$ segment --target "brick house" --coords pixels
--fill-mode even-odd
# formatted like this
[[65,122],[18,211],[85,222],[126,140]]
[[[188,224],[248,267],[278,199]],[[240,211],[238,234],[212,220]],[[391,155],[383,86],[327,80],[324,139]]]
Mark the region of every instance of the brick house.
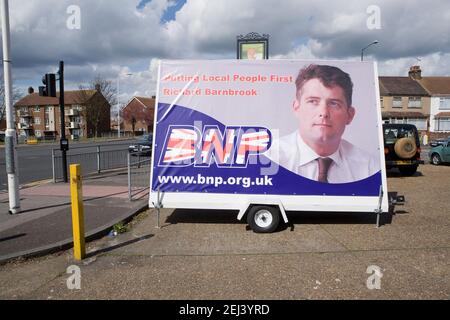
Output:
[[133,97],[127,104],[123,109],[122,114],[122,119],[121,128],[123,128],[124,132],[129,132],[134,134],[138,134],[149,133],[153,131],[154,119],[155,101],[155,97],[150,98],[148,97]]
[[420,83],[411,77],[400,77],[394,76],[388,77],[380,75],[379,80],[382,116],[384,123],[406,123],[416,125],[417,129],[423,134],[429,131],[429,124],[431,100],[430,94],[422,87]]
[[[97,133],[102,134],[110,131],[110,110],[111,106],[101,93],[96,90],[78,90],[74,91],[65,91],[65,131],[66,137],[73,139],[94,137],[96,133],[94,121],[97,121]],[[19,136],[27,137],[32,136],[43,139],[56,139],[60,134],[61,127],[60,122],[59,91],[56,97],[42,97],[30,87],[28,95],[21,99],[14,105],[16,128]],[[93,110],[98,104],[102,106],[101,110]],[[91,116],[94,112],[95,116]]]

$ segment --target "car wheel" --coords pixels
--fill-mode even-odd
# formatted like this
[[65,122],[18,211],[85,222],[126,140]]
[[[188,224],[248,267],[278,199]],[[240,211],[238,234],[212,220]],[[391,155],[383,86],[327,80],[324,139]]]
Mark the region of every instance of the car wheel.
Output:
[[435,153],[433,154],[432,154],[431,158],[431,162],[433,165],[437,165],[441,164],[441,159],[439,155],[440,154]]
[[405,176],[411,176],[415,174],[417,170],[418,166],[416,165],[412,165],[414,166],[409,166],[399,167],[400,173]]
[[401,138],[395,143],[394,148],[395,152],[400,158],[405,159],[410,159],[414,157],[417,151],[417,147],[414,139],[410,138]]
[[252,230],[256,233],[270,233],[276,230],[279,224],[280,214],[278,209],[274,207],[264,206],[253,206],[247,216],[247,221]]

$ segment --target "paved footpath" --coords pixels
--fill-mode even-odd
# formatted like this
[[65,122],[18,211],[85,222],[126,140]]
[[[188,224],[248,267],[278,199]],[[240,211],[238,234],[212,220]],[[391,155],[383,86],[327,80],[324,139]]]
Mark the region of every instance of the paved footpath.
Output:
[[[33,255],[37,253],[44,254],[72,246],[72,231],[70,185],[63,183],[55,183],[49,182],[22,189],[20,192],[22,213],[15,215],[9,215],[8,193],[0,193],[0,263],[15,257]],[[84,202],[85,230],[87,236],[91,238],[105,234],[115,224],[132,216],[144,208],[148,203],[146,191],[142,192],[136,200],[129,202],[128,197],[127,175],[123,172],[118,171],[84,179],[82,189]]]

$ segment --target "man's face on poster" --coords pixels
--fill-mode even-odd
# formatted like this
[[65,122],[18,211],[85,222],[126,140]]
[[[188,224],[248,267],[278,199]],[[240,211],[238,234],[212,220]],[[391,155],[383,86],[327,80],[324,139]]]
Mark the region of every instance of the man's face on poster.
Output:
[[345,130],[346,125],[351,123],[355,114],[355,109],[351,106],[349,106],[345,96],[344,91],[340,86],[334,86],[328,87],[324,86],[320,79],[315,78],[307,81],[299,91],[293,105],[294,111],[299,122],[299,132],[304,141],[309,145],[338,145]]

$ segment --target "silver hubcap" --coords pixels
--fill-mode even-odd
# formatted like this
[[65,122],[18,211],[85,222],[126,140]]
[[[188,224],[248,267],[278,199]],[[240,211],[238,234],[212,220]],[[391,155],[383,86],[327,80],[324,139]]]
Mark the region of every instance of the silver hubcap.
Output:
[[273,220],[272,214],[267,210],[259,210],[255,215],[254,219],[257,226],[262,228],[266,228],[270,226],[272,224]]
[[439,162],[439,160],[437,156],[436,155],[432,157],[434,158],[431,160],[433,160],[433,164],[438,164]]

